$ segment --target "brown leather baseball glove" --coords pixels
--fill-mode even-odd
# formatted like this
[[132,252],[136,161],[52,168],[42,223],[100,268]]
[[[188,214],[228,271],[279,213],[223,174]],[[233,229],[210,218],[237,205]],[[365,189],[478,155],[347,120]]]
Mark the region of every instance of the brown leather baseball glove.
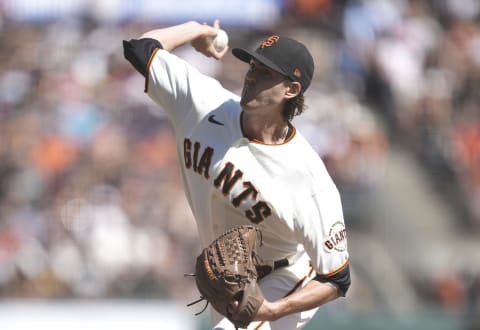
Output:
[[[256,254],[257,238],[258,229],[252,226],[246,225],[233,228],[220,236],[207,247],[202,252],[196,259],[196,284],[201,295],[201,299],[206,299],[216,311],[227,317],[237,328],[246,328],[254,318],[265,298],[257,284],[257,272],[255,266],[259,260]],[[232,312],[230,307],[236,300],[239,306]]]

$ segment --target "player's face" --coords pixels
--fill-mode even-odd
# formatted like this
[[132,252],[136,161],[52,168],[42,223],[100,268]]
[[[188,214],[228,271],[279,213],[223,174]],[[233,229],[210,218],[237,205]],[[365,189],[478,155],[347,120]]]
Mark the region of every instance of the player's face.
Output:
[[241,99],[242,108],[246,111],[254,109],[273,108],[277,107],[285,102],[285,94],[288,88],[288,79],[281,74],[263,65],[257,61],[253,60],[250,63],[250,69],[246,74]]

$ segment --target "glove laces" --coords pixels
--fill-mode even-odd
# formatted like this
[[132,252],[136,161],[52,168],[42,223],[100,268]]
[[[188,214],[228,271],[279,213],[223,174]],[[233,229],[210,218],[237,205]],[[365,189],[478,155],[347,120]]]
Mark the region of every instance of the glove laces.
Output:
[[[196,316],[200,315],[201,314],[205,311],[209,304],[208,300],[207,300],[202,296],[200,296],[200,298],[186,305],[188,307],[189,307],[198,303],[204,300],[207,302],[201,311],[194,314]],[[194,274],[184,274],[184,276],[197,276]]]

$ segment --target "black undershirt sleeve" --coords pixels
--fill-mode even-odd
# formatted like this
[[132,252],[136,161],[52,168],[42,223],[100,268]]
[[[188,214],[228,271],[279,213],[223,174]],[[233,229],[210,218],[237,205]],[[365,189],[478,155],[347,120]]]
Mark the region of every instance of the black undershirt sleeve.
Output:
[[340,271],[330,276],[328,276],[317,274],[317,276],[313,279],[322,283],[331,283],[336,286],[339,290],[340,294],[340,296],[345,296],[351,282],[350,279],[350,274],[349,265],[345,267]]
[[144,38],[140,39],[132,39],[128,41],[124,40],[123,42],[124,56],[133,66],[135,69],[145,77],[149,61],[152,54],[157,48],[163,48],[162,44],[157,40],[150,38]]

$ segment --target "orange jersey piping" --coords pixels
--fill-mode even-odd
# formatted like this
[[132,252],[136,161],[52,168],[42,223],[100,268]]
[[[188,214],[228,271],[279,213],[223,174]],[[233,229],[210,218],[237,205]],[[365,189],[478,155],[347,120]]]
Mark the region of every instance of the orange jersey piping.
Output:
[[326,274],[317,274],[320,275],[322,277],[330,277],[340,272],[344,269],[346,268],[349,263],[349,259],[347,259],[340,267],[334,270],[333,271]]
[[243,111],[242,110],[240,117],[240,125],[241,131],[243,136],[247,138],[250,142],[267,146],[278,146],[283,145],[287,143],[293,139],[296,134],[296,128],[292,125],[291,124],[292,130],[292,132],[288,138],[289,139],[287,139],[281,143],[277,144],[267,144],[259,140],[252,138],[250,138],[246,137],[246,133],[245,135],[242,119],[243,115]]
[[147,93],[148,91],[149,75],[150,67],[153,61],[154,57],[159,49],[162,49],[160,48],[156,48],[152,53],[148,61],[145,74],[145,85],[144,92]]

